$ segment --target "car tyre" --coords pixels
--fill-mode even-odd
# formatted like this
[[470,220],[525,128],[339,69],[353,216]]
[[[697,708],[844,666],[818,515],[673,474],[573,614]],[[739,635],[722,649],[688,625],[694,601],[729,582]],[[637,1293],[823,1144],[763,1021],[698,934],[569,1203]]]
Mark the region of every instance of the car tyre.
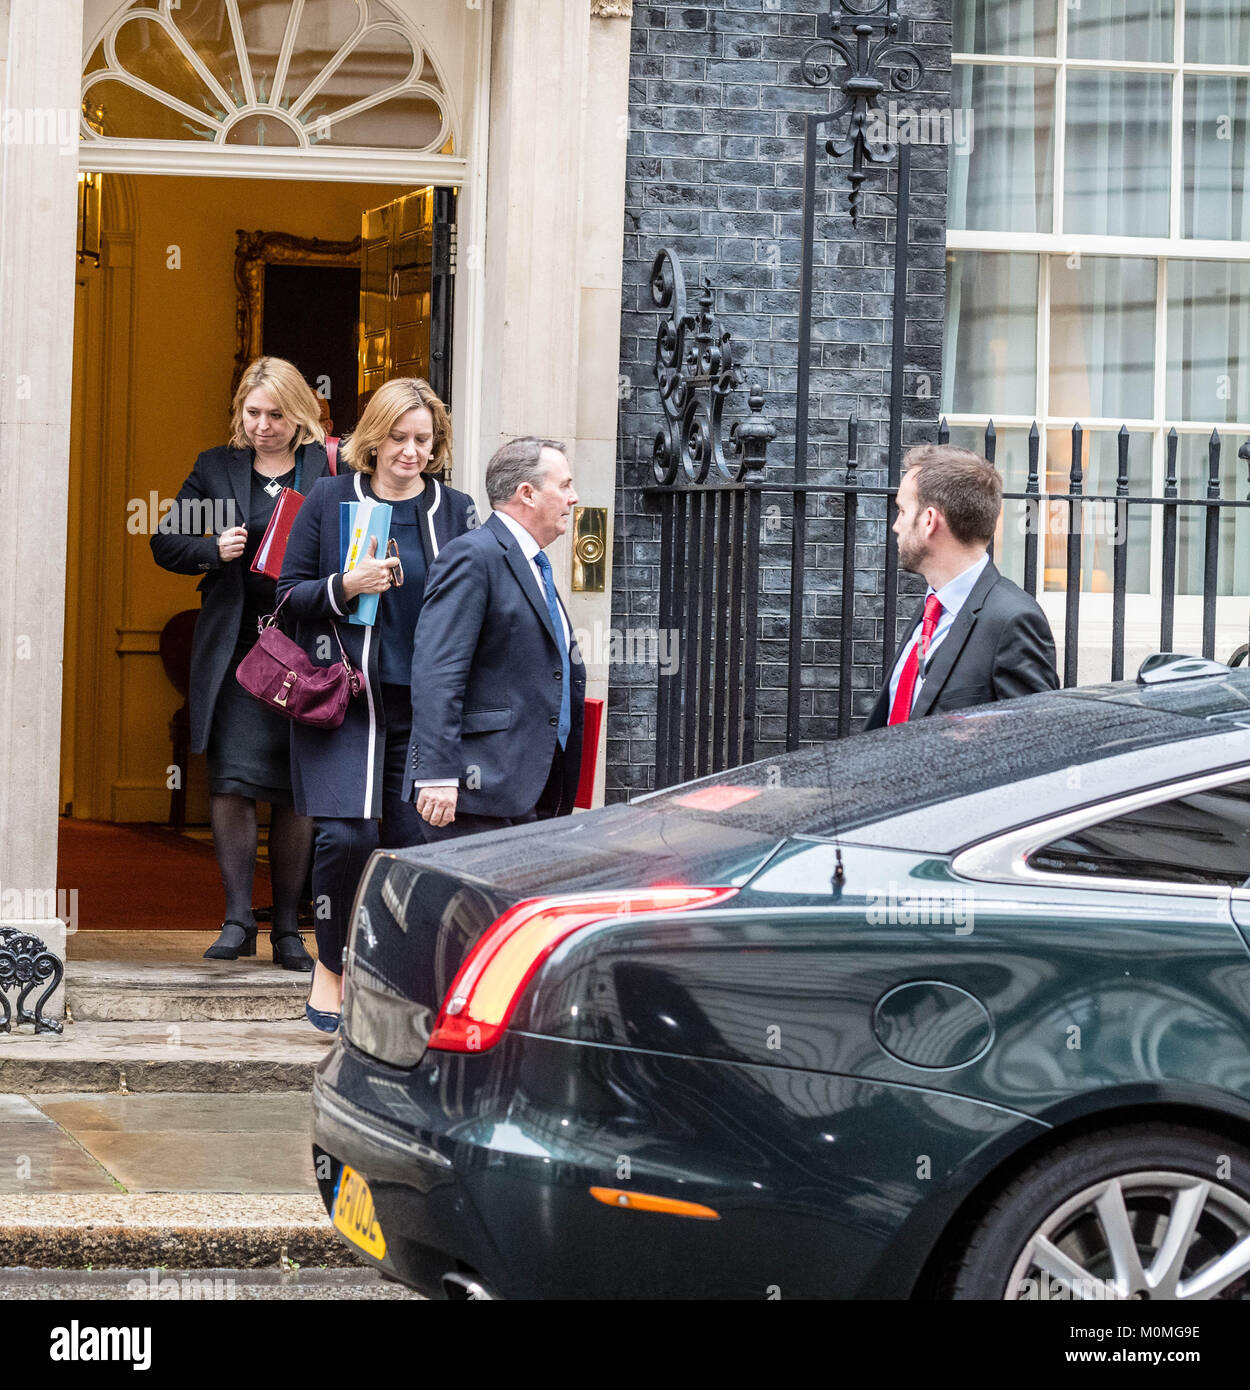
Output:
[[957,1299],[1107,1299],[1158,1300],[1214,1298],[1250,1301],[1250,1150],[1225,1139],[1178,1126],[1135,1126],[1073,1140],[1043,1157],[1015,1178],[983,1212],[948,1280],[948,1296]]

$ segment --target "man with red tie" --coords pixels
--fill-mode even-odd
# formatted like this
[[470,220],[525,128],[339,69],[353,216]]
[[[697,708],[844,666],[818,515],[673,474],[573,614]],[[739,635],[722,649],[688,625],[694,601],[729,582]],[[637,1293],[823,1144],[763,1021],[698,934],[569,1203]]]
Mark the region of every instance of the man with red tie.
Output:
[[1002,482],[993,465],[976,453],[947,445],[920,445],[904,457],[905,472],[897,494],[897,516],[893,526],[902,568],[925,577],[929,591],[866,723],[868,729],[1059,687],[1054,640],[1046,617],[1035,600],[998,572],[986,553],[1001,511]]

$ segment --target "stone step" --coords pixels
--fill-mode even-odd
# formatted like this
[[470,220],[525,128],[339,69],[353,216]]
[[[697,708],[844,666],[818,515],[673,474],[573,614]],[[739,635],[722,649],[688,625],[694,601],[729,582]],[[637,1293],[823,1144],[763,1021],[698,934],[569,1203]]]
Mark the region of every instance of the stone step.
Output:
[[241,1269],[268,1266],[328,1266],[340,1269],[361,1264],[333,1229],[320,1198],[316,1195],[167,1193],[133,1195],[94,1193],[0,1196],[0,1266],[25,1266],[37,1269],[138,1269],[146,1272],[168,1266]]
[[271,962],[267,954],[259,959],[215,963],[193,958],[185,960],[75,960],[71,943],[71,959],[67,961],[65,983],[67,1009],[76,1022],[253,1022],[303,1019],[310,980],[309,974],[285,970]]
[[148,1262],[145,1268],[105,1267],[96,1258],[91,1269],[66,1267],[0,1268],[0,1299],[118,1301],[148,1300],[309,1301],[423,1301],[420,1294],[386,1278],[372,1267],[321,1268],[303,1265],[288,1254],[287,1264],[274,1267],[242,1267],[192,1268]]
[[63,1035],[22,1033],[0,1034],[0,1092],[112,1092],[195,1091],[241,1093],[311,1089],[312,1070],[325,1055],[333,1036],[317,1032],[305,1021],[220,1022],[136,1021],[85,1021],[66,1023]]

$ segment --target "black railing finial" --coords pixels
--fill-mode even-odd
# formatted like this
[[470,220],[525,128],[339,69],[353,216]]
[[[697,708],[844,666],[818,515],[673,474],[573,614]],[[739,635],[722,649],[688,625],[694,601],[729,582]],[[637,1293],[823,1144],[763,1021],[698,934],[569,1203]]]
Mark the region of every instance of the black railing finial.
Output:
[[1128,496],[1128,463],[1130,443],[1130,436],[1126,425],[1122,425],[1117,435],[1117,469],[1116,496]]
[[1209,499],[1218,499],[1221,495],[1220,463],[1222,446],[1219,434],[1217,429],[1213,429],[1209,440],[1208,459],[1208,480],[1207,495]]
[[770,419],[762,413],[765,399],[758,380],[753,378],[749,389],[748,402],[750,413],[747,419],[733,424],[730,431],[731,455],[735,454],[743,460],[738,474],[739,480],[745,473],[762,473],[766,465],[768,445],[775,439],[777,431]]

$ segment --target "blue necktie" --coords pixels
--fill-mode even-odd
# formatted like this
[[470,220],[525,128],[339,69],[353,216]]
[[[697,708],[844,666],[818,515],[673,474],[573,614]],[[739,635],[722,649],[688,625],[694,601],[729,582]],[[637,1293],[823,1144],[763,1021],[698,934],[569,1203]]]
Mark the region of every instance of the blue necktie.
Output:
[[563,638],[563,624],[555,590],[551,565],[544,552],[539,550],[534,558],[542,576],[546,602],[561,653],[562,667],[562,692],[557,735],[560,748],[565,748],[571,727],[570,660],[568,647]]

